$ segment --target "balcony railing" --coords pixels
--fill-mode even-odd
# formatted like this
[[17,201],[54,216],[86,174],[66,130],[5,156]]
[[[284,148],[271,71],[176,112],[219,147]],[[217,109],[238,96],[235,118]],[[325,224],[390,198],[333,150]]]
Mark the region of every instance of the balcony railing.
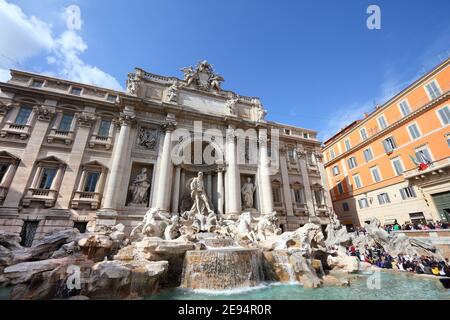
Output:
[[308,215],[307,204],[301,203],[293,203],[293,207],[294,215],[299,216],[306,216]]
[[107,149],[105,150],[110,150],[112,146],[112,136],[102,136],[95,134],[93,134],[90,139],[89,142],[89,146],[90,148],[94,148],[97,145],[101,145],[105,147]]
[[319,215],[326,215],[328,212],[328,208],[326,204],[314,204],[315,212]]
[[65,144],[68,145],[72,143],[74,139],[74,132],[72,131],[64,131],[60,130],[52,129],[47,137],[47,139],[48,143],[52,143],[55,140],[60,140],[64,141]]
[[97,192],[76,191],[71,203],[71,207],[74,209],[78,208],[80,204],[85,204],[90,205],[91,209],[95,210],[99,208],[101,202],[102,194]]
[[427,175],[432,174],[442,173],[444,169],[449,168],[450,166],[450,157],[447,157],[431,163],[427,169],[423,170],[419,170],[419,168],[415,168],[404,172],[403,175],[405,179],[409,179],[414,178],[418,179],[423,178]]
[[19,124],[8,122],[6,122],[4,126],[0,131],[0,137],[6,137],[7,134],[15,134],[20,136],[20,139],[26,139],[30,136],[31,126],[26,124]]
[[57,196],[58,192],[57,190],[47,189],[33,188],[29,188],[27,191],[22,203],[24,207],[30,206],[31,202],[43,202],[46,208],[47,207],[53,207],[55,203]]

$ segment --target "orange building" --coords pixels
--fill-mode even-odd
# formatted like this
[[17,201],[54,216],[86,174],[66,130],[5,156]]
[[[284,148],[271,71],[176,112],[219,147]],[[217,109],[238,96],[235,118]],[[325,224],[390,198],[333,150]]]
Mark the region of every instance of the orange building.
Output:
[[388,101],[360,120],[355,121],[337,133],[325,142],[322,150],[325,157],[325,169],[335,212],[345,225],[360,226],[375,216],[385,225],[392,224],[396,219],[400,223],[445,220],[450,221],[450,73],[450,59],[447,60],[400,92]]

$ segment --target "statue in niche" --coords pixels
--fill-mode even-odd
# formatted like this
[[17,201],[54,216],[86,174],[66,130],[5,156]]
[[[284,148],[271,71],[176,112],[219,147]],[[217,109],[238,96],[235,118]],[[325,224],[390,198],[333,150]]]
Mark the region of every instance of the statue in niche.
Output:
[[145,148],[145,149],[154,150],[156,146],[156,134],[155,130],[152,130],[148,128],[141,127],[139,130],[137,141],[138,146]]
[[134,180],[133,180],[129,189],[132,195],[130,205],[137,206],[141,206],[146,207],[148,204],[148,192],[150,185],[149,180],[148,182],[147,168],[142,168],[140,173],[136,176]]
[[256,187],[252,182],[252,181],[251,177],[247,177],[246,181],[242,187],[241,190],[242,197],[244,209],[250,209],[254,207],[254,203],[253,196],[256,189]]
[[167,90],[167,101],[170,102],[177,102],[178,98],[178,92],[179,86],[178,81],[175,81]]
[[198,171],[197,177],[193,178],[190,184],[191,197],[194,202],[190,210],[183,213],[183,218],[192,221],[192,225],[193,229],[197,232],[202,231],[206,231],[211,232],[213,228],[217,225],[217,219],[216,215],[210,206],[208,197],[204,188],[203,173]]

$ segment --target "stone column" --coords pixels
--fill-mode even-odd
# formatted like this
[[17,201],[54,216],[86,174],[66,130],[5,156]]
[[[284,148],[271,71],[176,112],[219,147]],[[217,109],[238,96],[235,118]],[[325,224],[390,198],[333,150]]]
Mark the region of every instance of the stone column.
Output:
[[133,112],[128,112],[126,113],[122,113],[119,118],[120,130],[117,141],[115,143],[112,158],[109,176],[106,187],[102,209],[105,211],[110,211],[114,214],[117,209],[117,205],[116,200],[120,192],[123,192],[123,187],[121,184],[122,172],[124,171],[125,165],[123,158],[124,151],[127,150],[127,146],[129,142],[131,127],[132,123],[134,122],[135,116]]
[[306,162],[306,154],[303,150],[299,152],[300,157],[299,158],[300,166],[302,177],[302,183],[303,181],[305,199],[307,206],[308,211],[310,216],[314,216],[315,215],[313,195],[311,191],[311,187],[308,172]]
[[292,195],[291,191],[290,190],[290,184],[286,159],[285,150],[282,150],[280,156],[280,165],[282,180],[283,187],[283,191],[285,203],[286,212],[288,216],[293,216],[293,207],[292,203],[293,203],[291,195]]
[[60,194],[63,196],[57,200],[56,206],[65,209],[69,208],[72,195],[76,180],[79,174],[80,168],[82,168],[83,157],[89,137],[92,125],[95,120],[95,108],[88,108],[82,113],[76,115],[78,126],[78,128],[73,142],[72,151],[67,161],[67,165],[66,172],[64,176],[64,184],[61,185]]
[[324,199],[326,204],[328,208],[332,208],[332,202],[331,197],[328,186],[327,180],[327,176],[324,168],[323,161],[322,162],[323,158],[322,156],[316,156],[317,162],[317,164],[322,181],[322,183],[324,190]]
[[267,133],[264,131],[259,131],[259,176],[261,195],[261,202],[262,206],[261,210],[261,214],[269,214],[274,211],[273,200],[272,188],[270,176],[270,170],[269,166],[270,162],[268,155],[267,144]]
[[[40,149],[45,138],[51,120],[55,112],[54,108],[41,106],[34,109],[33,113],[37,114],[37,118],[32,129],[32,132],[29,138],[26,146],[22,154],[20,162],[15,174],[14,178],[10,184],[10,188],[3,205],[3,208],[12,213],[16,213],[21,199],[26,189],[29,184],[29,180],[39,154]],[[34,117],[32,114],[30,118]]]
[[172,164],[171,161],[171,145],[172,133],[175,128],[175,122],[165,122],[161,127],[165,133],[163,147],[160,159],[158,179],[155,190],[156,196],[154,207],[155,208],[164,212],[168,212],[170,210],[166,205],[167,201],[167,197],[170,197],[170,192],[166,192],[168,191],[171,185],[170,174]]
[[236,159],[236,147],[235,142],[234,127],[230,126],[227,133],[226,150],[227,171],[226,172],[226,188],[227,192],[226,201],[226,214],[238,215],[241,211],[241,205],[239,199],[240,188],[239,183],[238,177],[239,171]]
[[77,190],[79,192],[83,191],[84,184],[85,182],[86,174],[86,170],[83,170],[82,168],[82,175],[81,175]]
[[212,175],[213,174],[209,173],[207,175],[207,191],[208,197],[211,203],[212,201]]
[[175,213],[179,214],[179,203],[180,189],[181,169],[178,165],[175,170],[175,174],[173,191],[172,198],[172,212]]
[[219,215],[223,215],[224,195],[223,176],[223,168],[219,168],[217,171],[217,214]]

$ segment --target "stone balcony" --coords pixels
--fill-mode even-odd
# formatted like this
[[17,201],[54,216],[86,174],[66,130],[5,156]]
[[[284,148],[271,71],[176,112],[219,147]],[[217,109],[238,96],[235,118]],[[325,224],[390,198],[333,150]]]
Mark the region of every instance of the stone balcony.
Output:
[[44,203],[44,206],[48,208],[54,206],[58,193],[58,191],[56,190],[47,189],[29,188],[26,193],[26,194],[23,199],[22,203],[24,207],[26,207],[30,206],[31,202],[40,202]]
[[71,207],[74,209],[78,209],[80,205],[80,204],[84,204],[88,205],[94,210],[98,209],[100,206],[102,195],[101,193],[97,192],[90,192],[76,191],[71,203]]
[[26,139],[29,137],[31,130],[31,125],[25,124],[17,124],[10,122],[6,122],[4,126],[0,131],[0,137],[4,138],[8,134],[10,134],[19,135],[20,139]]
[[72,131],[64,131],[53,129],[52,129],[47,137],[47,141],[48,143],[52,143],[54,140],[58,140],[63,141],[66,145],[70,145],[73,142],[74,138],[74,132]]
[[89,142],[89,146],[90,148],[94,148],[97,145],[105,146],[106,150],[110,150],[112,146],[112,136],[102,136],[95,134],[93,134],[90,139]]
[[317,215],[320,216],[326,216],[328,213],[328,208],[326,204],[314,204],[314,208]]
[[424,170],[420,170],[417,168],[410,170],[406,171],[402,174],[405,179],[413,179],[417,180],[431,178],[439,174],[443,174],[447,170],[450,168],[450,157],[448,157],[431,163],[429,167],[428,168]]

